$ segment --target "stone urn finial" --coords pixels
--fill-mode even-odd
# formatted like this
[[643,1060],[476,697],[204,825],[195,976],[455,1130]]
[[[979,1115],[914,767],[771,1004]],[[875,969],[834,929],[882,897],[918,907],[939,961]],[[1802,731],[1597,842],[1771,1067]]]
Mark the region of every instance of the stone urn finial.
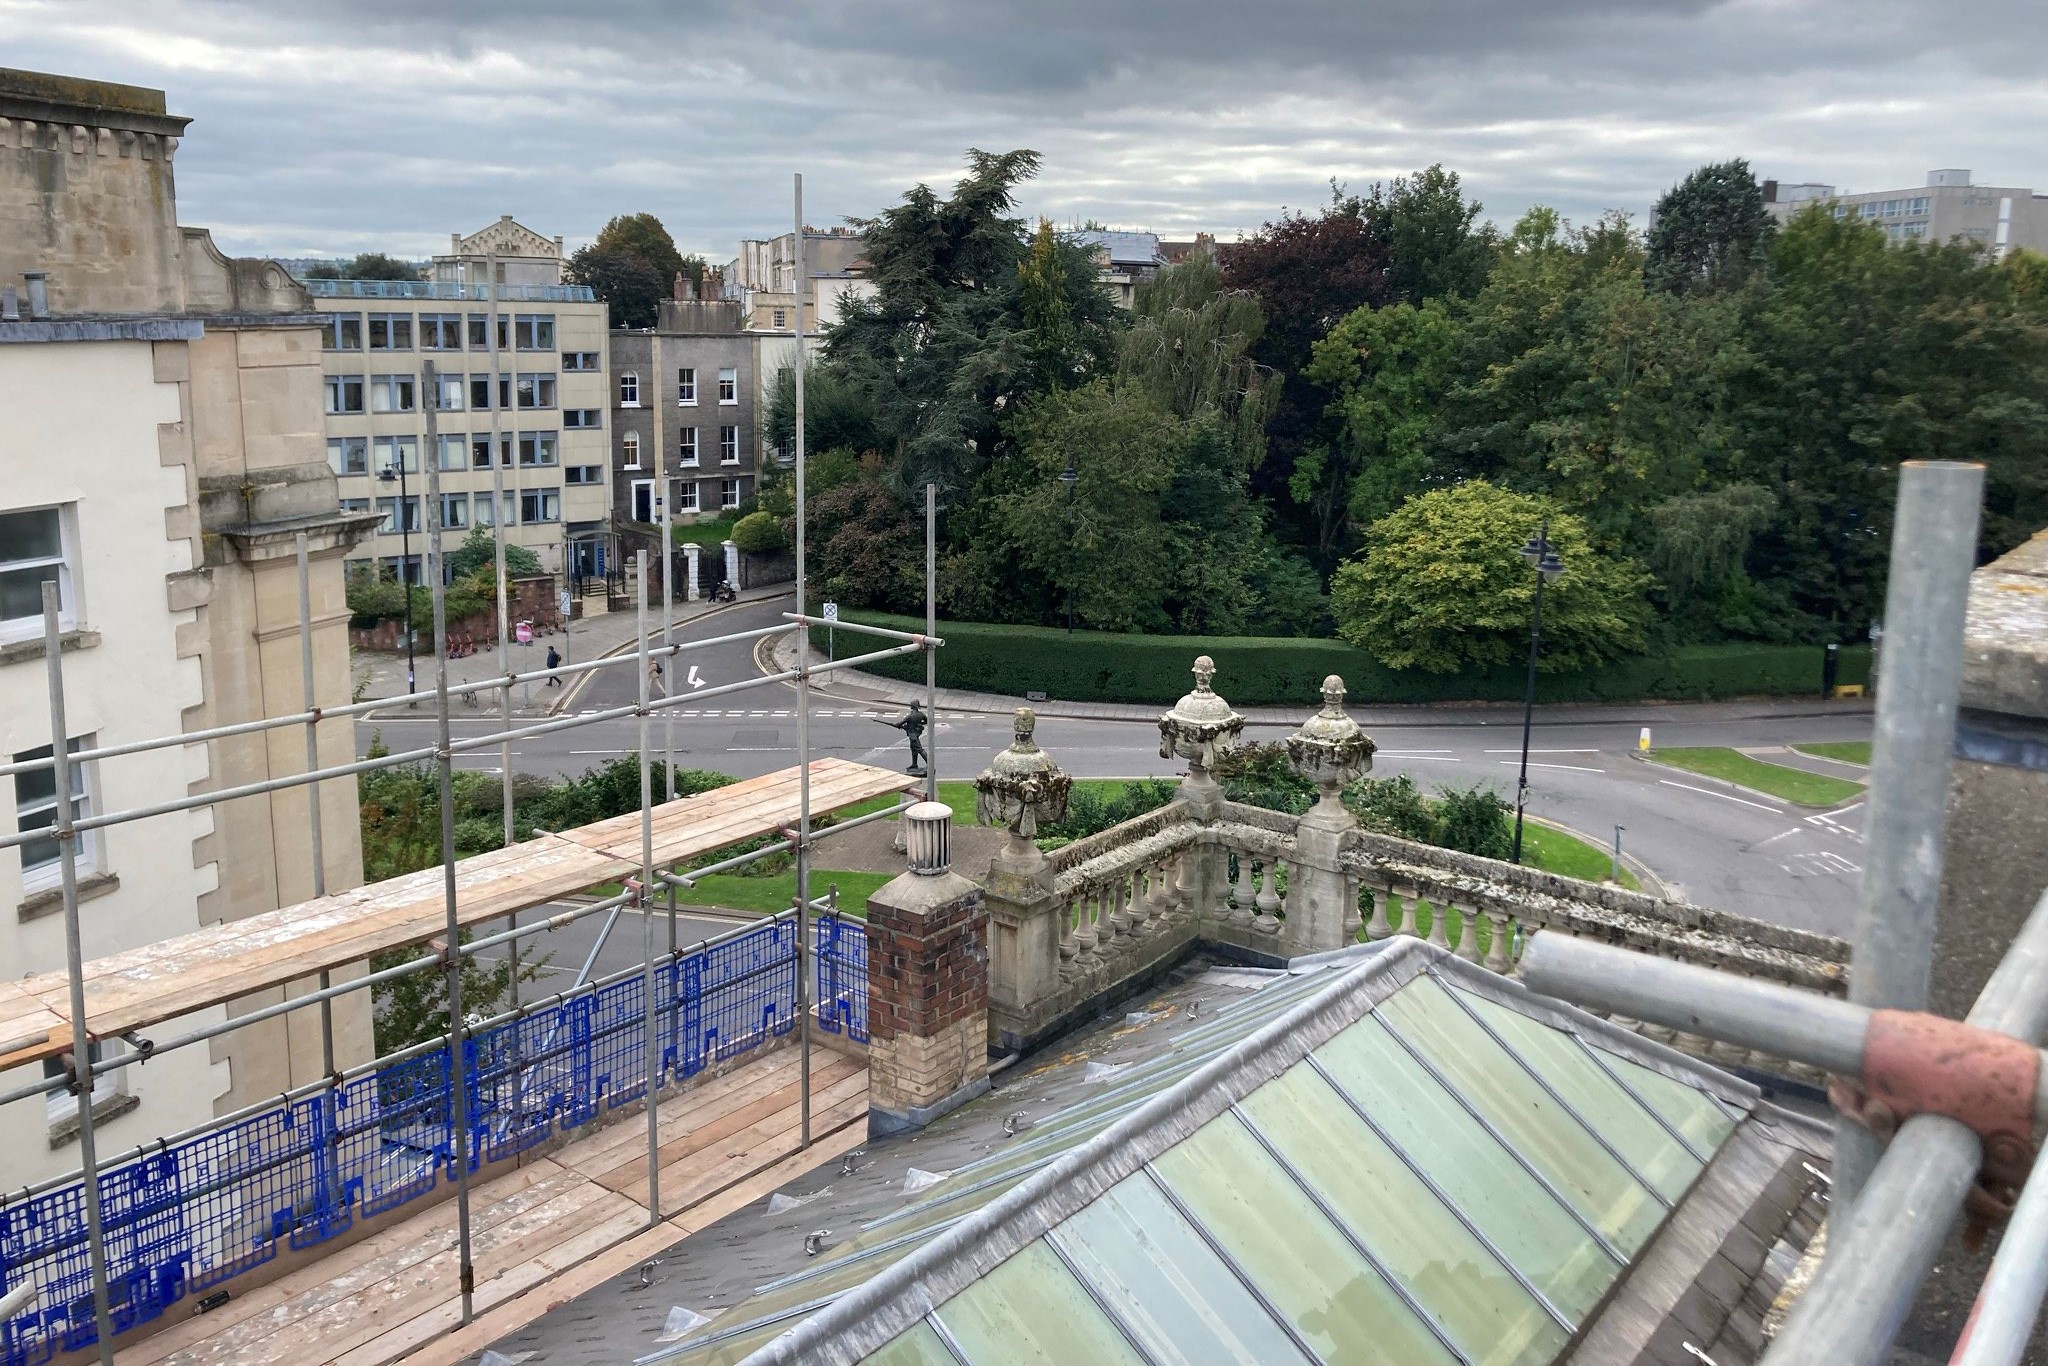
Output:
[[1196,686],[1160,719],[1161,758],[1180,757],[1190,762],[1189,784],[1200,788],[1214,783],[1208,775],[1218,756],[1235,748],[1245,722],[1210,685],[1216,671],[1213,661],[1206,655],[1197,657],[1191,669]]
[[1322,689],[1323,707],[1285,741],[1291,766],[1301,776],[1317,786],[1321,797],[1313,815],[1326,820],[1340,818],[1347,825],[1351,819],[1340,803],[1341,788],[1370,771],[1376,745],[1345,711],[1346,688],[1341,678],[1333,674],[1325,679]]
[[1009,830],[1014,850],[1030,844],[1041,822],[1056,822],[1065,816],[1072,779],[1034,742],[1035,712],[1029,707],[1019,707],[1013,716],[1013,745],[996,755],[989,766],[975,779],[977,820],[985,824],[1004,826]]

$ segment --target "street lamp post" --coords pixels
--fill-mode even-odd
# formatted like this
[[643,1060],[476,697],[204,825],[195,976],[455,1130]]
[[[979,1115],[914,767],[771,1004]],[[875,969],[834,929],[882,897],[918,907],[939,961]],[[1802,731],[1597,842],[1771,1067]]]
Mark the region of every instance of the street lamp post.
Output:
[[1519,864],[1522,856],[1525,806],[1528,787],[1527,773],[1529,762],[1536,669],[1540,651],[1543,592],[1545,583],[1563,572],[1565,566],[1554,550],[1548,538],[1548,521],[1547,517],[1538,532],[1530,537],[1520,552],[1536,572],[1536,580],[1525,691],[1525,715],[1516,803],[1516,817],[1511,861]]
[[[1058,477],[1066,487],[1069,533],[1070,542],[1072,537],[1074,500],[1078,479],[1078,473],[1073,455],[1070,453],[1066,467]],[[1075,608],[1073,583],[1070,577],[1066,607],[1066,629],[1069,634],[1073,633]]]
[[400,488],[396,517],[401,532],[402,550],[399,578],[404,591],[408,694],[416,692],[413,620],[410,595],[409,496],[402,451],[391,465],[386,466],[378,472],[379,481],[388,484],[395,481]]

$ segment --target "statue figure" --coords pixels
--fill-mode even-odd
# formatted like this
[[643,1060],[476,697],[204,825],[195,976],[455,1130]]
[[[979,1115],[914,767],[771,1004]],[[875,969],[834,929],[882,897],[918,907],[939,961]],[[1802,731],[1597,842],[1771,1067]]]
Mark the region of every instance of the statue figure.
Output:
[[921,739],[931,719],[923,712],[920,702],[913,700],[906,715],[899,721],[890,721],[877,719],[879,723],[904,732],[910,748],[911,760],[906,772],[909,776],[926,777],[925,761],[927,756]]

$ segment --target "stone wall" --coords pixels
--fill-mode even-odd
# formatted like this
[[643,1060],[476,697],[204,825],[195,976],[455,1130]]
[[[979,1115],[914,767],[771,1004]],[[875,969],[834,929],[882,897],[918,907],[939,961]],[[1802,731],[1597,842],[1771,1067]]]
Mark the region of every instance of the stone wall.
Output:
[[878,891],[867,901],[867,923],[870,1128],[879,1134],[920,1125],[987,1088],[988,917],[980,887],[947,871],[930,877],[906,872]]

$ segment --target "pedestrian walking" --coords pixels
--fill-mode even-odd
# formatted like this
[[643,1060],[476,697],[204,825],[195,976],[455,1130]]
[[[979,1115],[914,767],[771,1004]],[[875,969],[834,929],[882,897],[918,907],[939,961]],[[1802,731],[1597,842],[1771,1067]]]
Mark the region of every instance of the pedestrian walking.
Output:
[[[552,644],[547,651],[545,665],[548,670],[554,670],[561,666],[562,660],[559,652]],[[552,687],[563,687],[563,681],[558,675],[548,679],[547,686]]]
[[654,659],[649,662],[648,670],[649,694],[659,693],[662,697],[666,696],[663,674],[663,665],[661,659]]

